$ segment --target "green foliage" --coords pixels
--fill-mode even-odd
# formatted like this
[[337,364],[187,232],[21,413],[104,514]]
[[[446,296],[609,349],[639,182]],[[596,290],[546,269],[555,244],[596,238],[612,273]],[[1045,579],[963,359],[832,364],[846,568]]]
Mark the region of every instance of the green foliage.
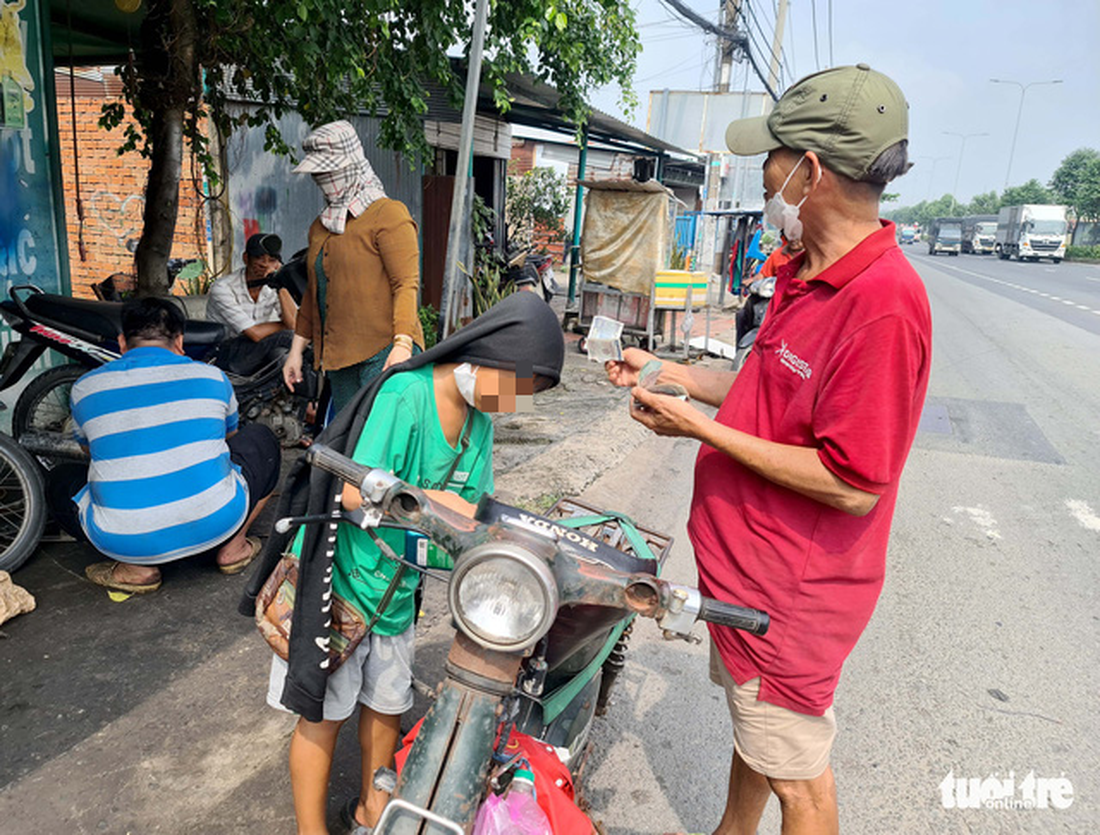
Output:
[[535,228],[540,226],[548,230],[554,240],[564,240],[566,233],[564,219],[570,207],[570,192],[566,178],[549,168],[532,168],[521,175],[510,173],[508,177],[505,209],[509,241],[528,247],[532,245]]
[[492,232],[495,226],[496,212],[485,204],[479,194],[473,196],[473,209],[471,217],[471,228],[474,245],[474,266],[473,273],[463,270],[471,280],[473,314],[475,318],[482,314],[514,290],[512,284],[506,281],[506,269],[492,242]]
[[1072,206],[1079,218],[1086,219],[1100,219],[1100,152],[1090,148],[1081,148],[1068,155],[1055,172],[1050,183],[1051,188],[1058,200]]
[[915,223],[924,226],[937,217],[954,216],[962,213],[962,209],[952,195],[946,194],[936,200],[932,201],[922,201],[914,206],[895,209],[884,213],[884,216],[902,224],[910,224]]
[[1000,198],[995,190],[986,193],[975,195],[966,210],[966,215],[994,215],[998,213],[1002,204]]
[[[884,212],[883,216],[902,224],[916,223],[925,226],[936,217],[978,215],[996,215],[1002,207],[1027,203],[1038,204],[1052,204],[1061,199],[1071,204],[1075,204],[1043,187],[1035,178],[1025,184],[1007,189],[1000,195],[995,191],[975,195],[969,204],[957,204],[952,195],[945,195],[935,201],[922,201],[912,206],[901,207]],[[1083,170],[1087,173],[1079,179],[1076,193],[1085,197],[1094,193],[1095,204],[1084,202],[1098,214],[1088,216],[1100,217],[1100,160],[1088,164],[1096,166],[1095,186],[1089,185],[1092,181],[1087,178],[1088,167]],[[1081,212],[1078,207],[1079,216],[1086,217]]]
[[[119,68],[131,120],[126,130],[125,147],[150,155],[154,116],[170,106],[184,110],[184,133],[195,159],[215,182],[216,174],[202,120],[211,119],[225,135],[244,125],[265,128],[265,149],[286,155],[292,152],[274,122],[286,112],[297,110],[312,126],[360,112],[382,116],[380,144],[410,156],[428,149],[420,121],[428,109],[425,81],[437,82],[450,92],[453,104],[461,106],[462,85],[446,52],[456,44],[467,45],[470,38],[469,4],[463,0],[420,0],[412,4],[392,0],[146,0],[147,18],[136,59]],[[600,86],[618,84],[624,104],[637,104],[630,85],[640,47],[631,6],[606,0],[492,0],[482,66],[498,107],[506,111],[511,102],[506,74],[523,72],[553,85],[561,92],[560,108],[579,126],[587,118],[586,94]],[[100,123],[114,128],[126,122],[128,108],[117,102],[104,107]],[[242,98],[256,104],[256,109],[230,111],[229,100]]]
[[1093,261],[1100,262],[1100,244],[1093,246],[1068,246],[1066,249],[1065,259],[1076,261]]
[[1021,186],[1010,187],[1001,194],[1001,207],[1023,204],[1049,204],[1055,202],[1054,195],[1037,180],[1033,178]]
[[184,295],[203,295],[208,293],[213,282],[213,276],[204,261],[197,260],[182,268],[176,276],[176,281]]
[[425,350],[429,349],[435,345],[438,340],[440,315],[437,309],[429,305],[424,305],[419,308],[418,313],[425,341]]
[[673,242],[670,249],[669,260],[669,269],[674,270],[681,270],[685,269],[687,251],[675,242]]
[[883,203],[897,202],[900,197],[900,193],[883,193],[880,198],[880,202]]

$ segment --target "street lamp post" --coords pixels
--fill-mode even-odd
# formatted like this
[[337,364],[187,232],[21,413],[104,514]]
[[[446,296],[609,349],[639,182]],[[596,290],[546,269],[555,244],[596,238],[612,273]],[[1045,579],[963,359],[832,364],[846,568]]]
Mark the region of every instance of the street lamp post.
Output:
[[948,135],[960,137],[961,141],[959,156],[952,194],[953,205],[957,212],[958,201],[957,199],[958,185],[965,150],[966,140],[973,137],[988,136],[987,132],[965,134],[948,131],[943,131],[943,135]]
[[916,161],[923,160],[929,160],[931,163],[930,173],[926,196],[926,201],[930,201],[931,197],[936,167],[940,161],[949,160],[950,156],[933,157],[923,156],[915,157]]
[[1064,82],[1060,79],[1045,81],[1037,81],[1024,84],[1018,81],[997,79],[990,79],[990,82],[995,83],[1016,85],[1020,88],[1021,92],[1017,116],[1013,136],[1008,164],[1008,168],[1006,172],[1005,189],[1009,187],[1010,176],[1021,118],[1026,90],[1033,86],[1051,84],[1060,84]]

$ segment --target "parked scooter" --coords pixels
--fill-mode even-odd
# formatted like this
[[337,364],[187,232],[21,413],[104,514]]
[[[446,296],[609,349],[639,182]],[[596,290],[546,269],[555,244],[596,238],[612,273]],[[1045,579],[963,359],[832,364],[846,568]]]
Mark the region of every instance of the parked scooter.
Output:
[[[446,673],[398,776],[381,769],[374,777],[376,785],[392,795],[374,831],[378,835],[410,835],[419,831],[467,833],[487,793],[509,778],[500,765],[513,728],[559,748],[572,767],[584,749],[600,679],[626,625],[637,615],[654,618],[667,636],[688,639],[697,619],[764,634],[770,622],[766,613],[703,597],[698,590],[658,579],[659,559],[654,559],[645,538],[625,525],[610,541],[586,535],[586,527],[614,514],[554,521],[486,498],[479,504],[475,522],[434,503],[422,492],[387,472],[362,466],[318,443],[306,452],[306,461],[359,487],[364,502],[362,515],[344,517],[366,527],[383,524],[420,530],[453,557],[454,567],[448,579],[448,603],[457,631],[446,662]],[[330,516],[280,519],[283,531],[297,524],[330,523]],[[620,535],[630,546],[623,550],[613,547]],[[490,780],[494,758],[499,764]]]
[[776,280],[774,276],[757,279],[750,284],[748,294],[742,308],[738,311],[735,322],[736,330],[736,352],[732,364],[732,370],[739,372],[750,354],[757,334],[763,322],[769,302],[774,295]]
[[[9,343],[0,359],[0,391],[10,388],[30,373],[35,363],[50,349],[68,358],[71,362],[42,371],[29,382],[16,401],[12,416],[12,435],[47,464],[54,458],[63,457],[65,445],[51,442],[69,434],[70,407],[69,398],[72,385],[83,373],[121,356],[117,340],[120,329],[121,303],[85,300],[45,293],[33,285],[16,285],[9,290],[10,299],[0,302],[0,315],[20,338]],[[271,342],[269,352],[246,369],[222,366],[234,388],[242,421],[268,424],[285,447],[297,444],[305,432],[305,413],[308,400],[316,397],[317,380],[312,371],[293,394],[287,390],[282,380],[281,369],[285,353],[277,340]],[[217,347],[227,339],[223,325],[214,322],[187,320],[184,336],[184,352],[194,360],[216,362]]]
[[548,304],[560,290],[553,273],[553,256],[526,251],[515,253],[508,263],[508,280],[518,288],[533,288],[542,293],[544,299]]

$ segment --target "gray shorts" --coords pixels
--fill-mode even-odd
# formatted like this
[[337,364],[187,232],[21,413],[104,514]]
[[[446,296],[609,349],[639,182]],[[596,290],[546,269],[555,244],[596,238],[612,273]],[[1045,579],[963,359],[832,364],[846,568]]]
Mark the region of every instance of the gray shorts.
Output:
[[[343,721],[350,717],[358,702],[381,714],[400,715],[413,706],[412,668],[414,653],[415,627],[411,626],[404,632],[395,636],[382,636],[372,633],[366,636],[349,659],[328,677],[323,706],[323,719],[331,721]],[[280,701],[287,671],[287,662],[273,654],[267,698],[268,705],[286,711]]]

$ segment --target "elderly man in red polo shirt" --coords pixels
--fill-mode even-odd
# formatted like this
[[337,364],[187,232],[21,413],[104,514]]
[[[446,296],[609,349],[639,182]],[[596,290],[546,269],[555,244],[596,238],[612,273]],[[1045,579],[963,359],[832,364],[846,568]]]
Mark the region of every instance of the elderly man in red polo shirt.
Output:
[[931,322],[926,289],[895,243],[894,225],[877,217],[884,185],[907,170],[907,103],[894,81],[862,64],[828,70],[800,80],[783,95],[769,116],[731,123],[726,142],[736,155],[768,154],[763,172],[768,218],[805,250],[778,271],[776,293],[750,357],[738,375],[664,362],[659,381],[682,384],[693,399],[719,408],[713,420],[687,402],[637,387],[640,369],[655,357],[633,348],[607,370],[613,383],[633,387],[632,416],[658,434],[700,439],[689,528],[704,594],[764,610],[771,614],[771,630],[763,638],[711,625],[711,677],[725,689],[735,731],[726,809],[715,834],[753,833],[771,792],[780,798],[784,834],[838,832],[836,789],[828,758],[836,730],[831,703],[841,668],[869,620],[883,584],[887,544],[900,475],[919,423],[930,368]]

